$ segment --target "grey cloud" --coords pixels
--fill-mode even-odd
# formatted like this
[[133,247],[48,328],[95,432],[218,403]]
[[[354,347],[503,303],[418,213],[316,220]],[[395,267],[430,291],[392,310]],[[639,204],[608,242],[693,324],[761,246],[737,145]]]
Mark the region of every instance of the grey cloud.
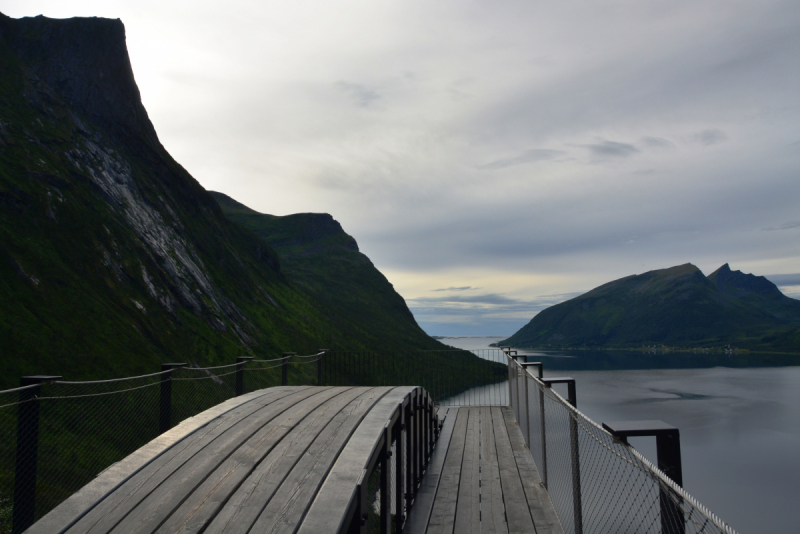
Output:
[[767,227],[762,229],[762,231],[790,230],[800,228],[800,221],[794,221],[788,222],[783,224],[776,227]]
[[796,286],[800,285],[800,273],[796,273],[792,274],[787,274],[765,275],[766,278],[771,281],[775,284],[779,286]]
[[728,137],[726,133],[718,129],[707,129],[694,135],[694,140],[705,146],[708,146],[726,141]]
[[658,137],[646,136],[641,139],[641,141],[643,144],[650,147],[663,148],[671,148],[675,147],[674,143],[666,139]]
[[517,156],[493,161],[476,167],[481,170],[495,170],[523,164],[552,159],[564,153],[564,151],[548,149],[530,149]]
[[515,304],[513,305],[523,304],[523,301],[511,298],[498,294],[486,294],[480,295],[468,296],[458,295],[438,297],[425,297],[413,299],[415,303],[462,303],[487,304],[498,305],[496,304],[508,305]]
[[634,145],[612,141],[604,140],[602,142],[594,144],[585,144],[580,146],[587,148],[594,154],[601,157],[628,157],[640,152]]
[[476,288],[469,286],[464,286],[462,287],[455,287],[441,288],[432,290],[430,290],[434,292],[451,291],[459,291],[476,290],[481,288]]
[[344,81],[340,81],[335,85],[341,90],[347,94],[359,107],[369,107],[375,102],[380,99],[380,95],[377,91],[370,89],[363,85]]

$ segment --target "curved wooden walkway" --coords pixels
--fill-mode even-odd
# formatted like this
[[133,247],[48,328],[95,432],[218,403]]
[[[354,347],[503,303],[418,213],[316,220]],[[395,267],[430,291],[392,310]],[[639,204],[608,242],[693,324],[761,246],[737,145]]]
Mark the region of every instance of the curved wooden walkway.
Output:
[[[404,531],[410,533],[444,533],[493,532],[562,534],[561,528],[510,409],[503,407],[444,408],[437,417],[426,392],[419,387],[336,387],[284,386],[257,391],[225,402],[181,423],[107,470],[28,529],[30,534],[185,533],[283,533],[396,532],[403,522],[402,513],[413,499]],[[440,446],[430,451],[438,432]],[[388,488],[384,496],[374,492],[379,488]],[[436,433],[438,417],[444,422]]]
[[207,533],[286,532],[337,532],[346,527],[368,462],[385,434],[387,422],[403,405],[427,395],[418,387],[306,387],[275,387],[235,398],[187,420],[109,469],[26,531],[32,533],[64,533],[203,532]]

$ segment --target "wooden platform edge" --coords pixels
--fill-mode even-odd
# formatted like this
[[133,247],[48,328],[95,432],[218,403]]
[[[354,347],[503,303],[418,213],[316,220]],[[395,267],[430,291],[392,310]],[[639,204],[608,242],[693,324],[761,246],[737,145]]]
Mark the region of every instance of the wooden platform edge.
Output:
[[270,393],[290,389],[298,391],[311,386],[279,386],[255,391],[223,402],[209,409],[183,421],[170,430],[162,434],[126,457],[105,469],[94,479],[40,519],[25,531],[25,534],[46,534],[63,533],[107,496],[112,493],[126,481],[173,446],[219,417],[236,408]]
[[385,428],[395,409],[406,402],[414,392],[422,392],[419,386],[400,386],[392,388],[379,400],[374,405],[354,430],[349,440],[330,469],[308,509],[299,528],[295,531],[299,534],[318,534],[328,532],[339,532],[345,524],[349,506],[354,498],[357,485],[363,482],[364,471],[381,437],[380,431]]
[[522,434],[521,429],[510,407],[502,407],[501,409],[520,479],[528,503],[529,511],[537,534],[564,534],[564,529],[556,512],[549,493],[544,487],[537,467]]
[[424,533],[427,529],[445,460],[455,424],[458,408],[443,408],[439,411],[446,411],[442,427],[430,461],[425,473],[413,506],[410,511],[404,529],[408,534]]

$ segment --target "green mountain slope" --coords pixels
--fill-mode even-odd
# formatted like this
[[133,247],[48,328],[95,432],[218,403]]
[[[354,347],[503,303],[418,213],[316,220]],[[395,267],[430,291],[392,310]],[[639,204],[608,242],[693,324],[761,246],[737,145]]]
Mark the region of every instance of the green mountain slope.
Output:
[[[0,303],[0,387],[14,386],[22,374],[61,374],[71,379],[120,376],[154,371],[161,361],[187,361],[202,364],[230,363],[239,355],[273,356],[280,351],[312,352],[318,348],[374,349],[385,329],[358,331],[298,282],[287,280],[275,251],[255,234],[227,219],[214,199],[163,149],[139,97],[125,46],[124,27],[119,20],[77,18],[57,21],[43,17],[12,19],[0,14]],[[418,334],[398,349],[424,345]],[[369,295],[358,289],[359,300]]]
[[421,330],[403,299],[389,282],[359,250],[355,239],[345,233],[340,224],[327,214],[302,213],[280,217],[258,213],[221,193],[211,192],[228,218],[257,234],[273,247],[278,254],[283,272],[292,285],[325,305],[329,320],[339,328],[369,342],[390,349],[397,347],[411,347],[423,349],[445,348]]
[[793,349],[800,351],[800,346],[794,344],[800,324],[800,301],[786,297],[768,279],[730,270],[727,264],[707,277],[694,265],[687,264],[626,277],[603,285],[583,295],[543,310],[515,334],[500,343],[520,347],[566,346],[637,346],[656,343],[671,345],[709,345],[735,344],[740,347]]

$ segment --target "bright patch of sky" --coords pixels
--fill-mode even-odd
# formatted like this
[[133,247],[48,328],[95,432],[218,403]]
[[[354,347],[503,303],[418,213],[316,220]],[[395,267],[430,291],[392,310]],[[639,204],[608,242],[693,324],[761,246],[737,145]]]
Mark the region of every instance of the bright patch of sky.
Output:
[[[691,262],[708,274],[723,264],[759,275],[781,275],[795,283],[800,272],[800,4],[795,0],[512,1],[329,0],[309,2],[239,1],[5,0],[0,10],[10,16],[98,16],[123,19],[133,68],[146,108],[165,147],[208,189],[221,191],[263,213],[330,212],[405,298],[423,328],[433,335],[510,335],[543,308],[619,277]],[[800,284],[777,282],[788,294],[800,298]]]

